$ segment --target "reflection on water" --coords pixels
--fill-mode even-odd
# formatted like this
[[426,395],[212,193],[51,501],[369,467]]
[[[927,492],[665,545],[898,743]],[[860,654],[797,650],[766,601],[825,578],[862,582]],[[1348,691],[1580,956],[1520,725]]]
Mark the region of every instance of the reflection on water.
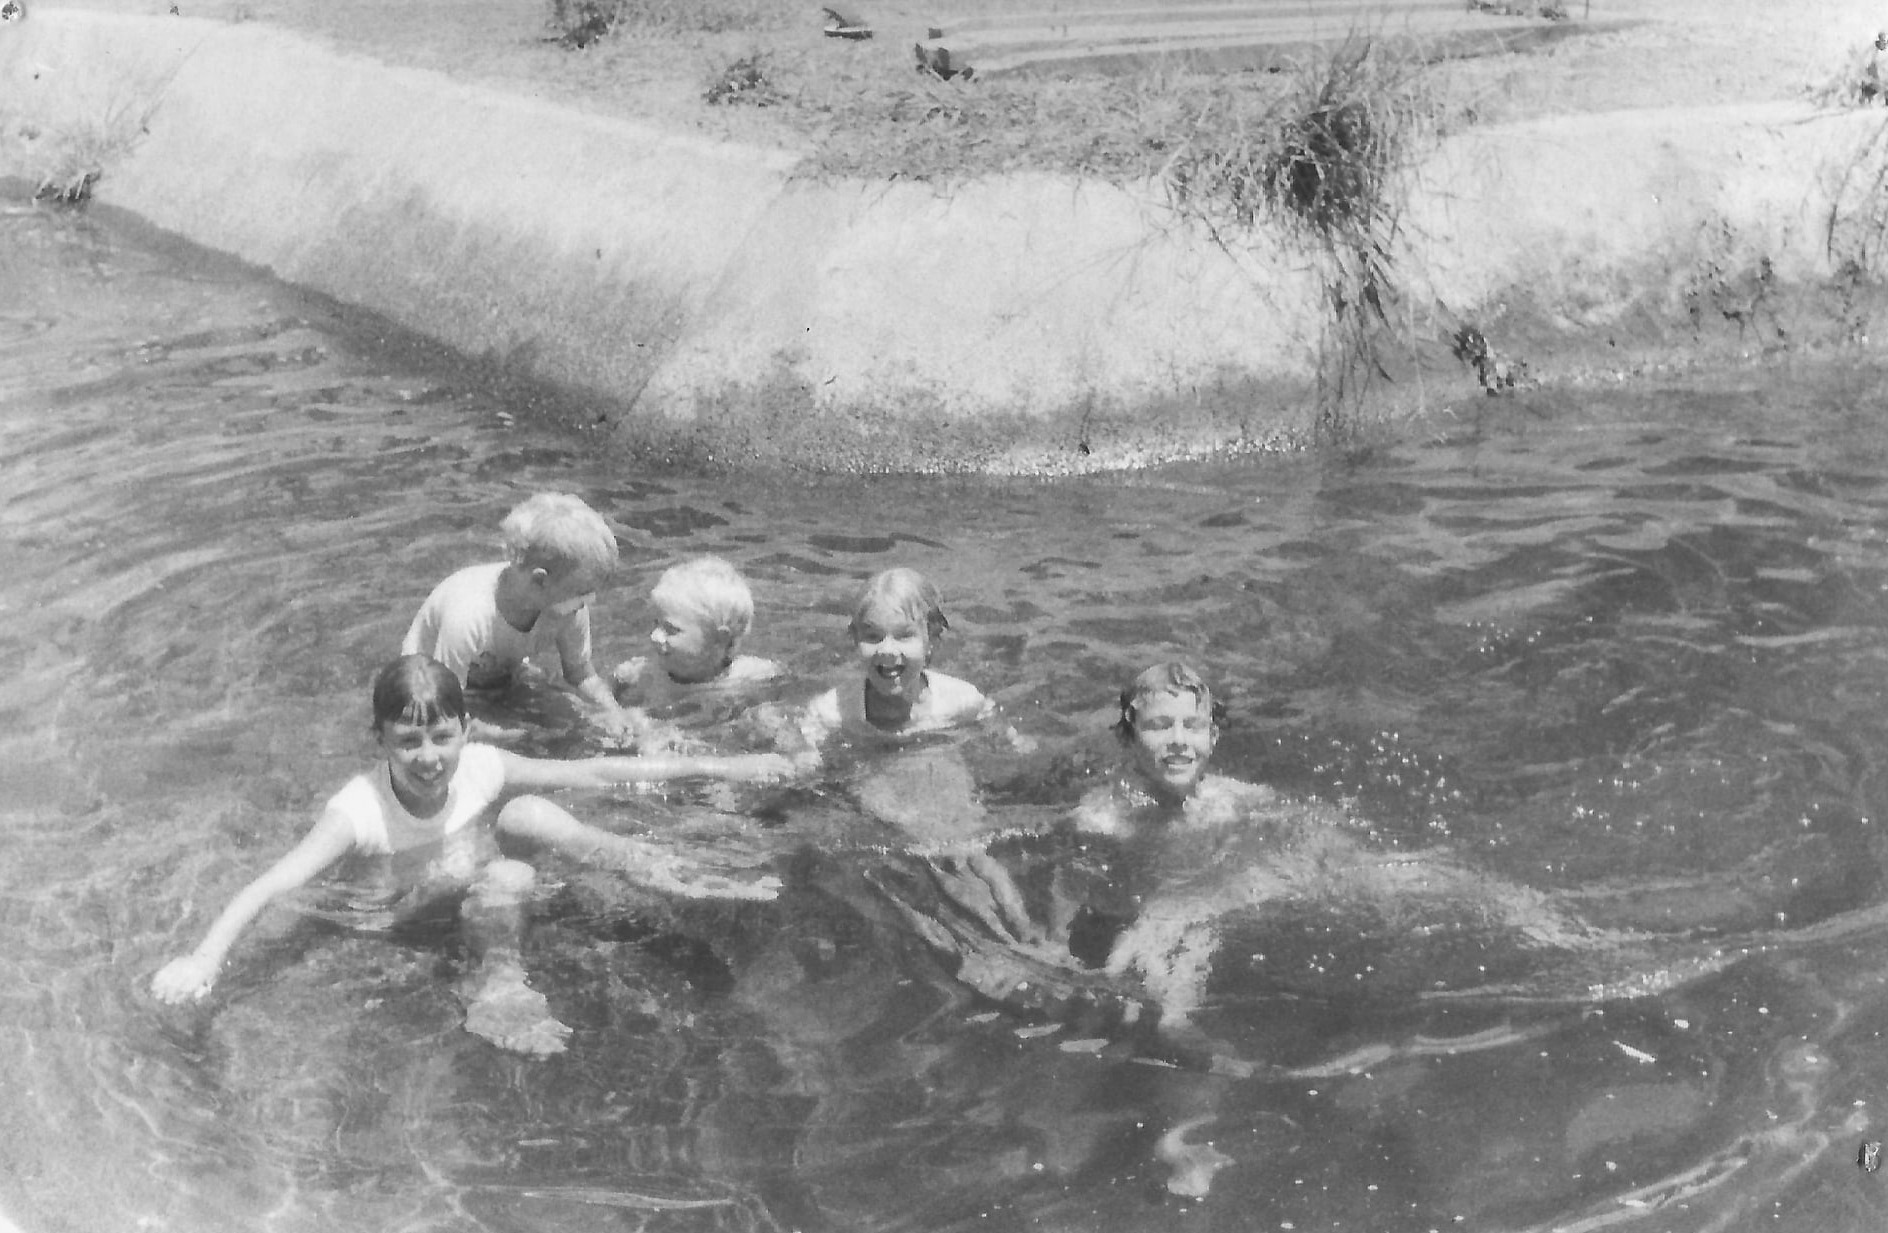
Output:
[[[1254,460],[1071,483],[663,475],[610,454],[601,429],[547,424],[462,382],[455,362],[241,269],[76,218],[0,216],[0,839],[0,1209],[28,1229],[1052,1229],[1688,1229],[1880,1227],[1888,1184],[1853,1164],[1861,1139],[1883,1137],[1888,915],[1880,879],[1888,447],[1873,368],[1814,364],[1481,403],[1365,460]],[[884,822],[862,816],[842,783],[740,800],[615,796],[579,803],[589,819],[776,852],[789,889],[776,905],[668,905],[576,868],[536,907],[527,952],[533,980],[575,1032],[567,1055],[527,1062],[460,1031],[453,932],[399,943],[274,919],[244,944],[211,1006],[171,1012],[143,996],[151,970],[312,820],[312,808],[370,757],[364,685],[435,580],[492,552],[503,511],[536,488],[577,490],[620,528],[628,567],[598,612],[599,663],[641,653],[647,585],[677,555],[720,552],[754,579],[760,608],[752,649],[784,661],[807,695],[845,669],[844,616],[858,578],[899,562],[940,582],[954,626],[942,666],[984,686],[1048,752],[1032,764],[968,754],[992,816],[1027,830],[1066,809],[1101,765],[1109,696],[1141,664],[1179,654],[1204,666],[1231,704],[1216,768],[1325,810],[1366,851],[1444,861],[1464,879],[1448,928],[1379,903],[1311,895],[1223,923],[1204,1018],[1254,1066],[1242,1075],[1161,1062],[1103,1023],[978,996],[889,914],[873,883],[911,872]],[[1573,962],[1473,913],[1479,888],[1502,887],[1635,932],[1634,946]],[[1175,1160],[1211,1178],[1204,1199],[1170,1192]]]

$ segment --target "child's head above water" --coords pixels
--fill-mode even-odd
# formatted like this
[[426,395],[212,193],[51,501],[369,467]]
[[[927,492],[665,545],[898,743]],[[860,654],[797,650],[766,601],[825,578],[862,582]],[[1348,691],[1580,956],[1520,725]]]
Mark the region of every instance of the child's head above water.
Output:
[[862,588],[854,607],[850,627],[855,638],[868,626],[884,627],[896,623],[912,625],[924,631],[928,641],[934,642],[948,627],[938,590],[916,570],[900,567],[886,570],[872,576]]
[[748,583],[728,561],[714,556],[702,556],[670,567],[660,576],[650,595],[658,619],[651,636],[662,669],[674,680],[690,682],[710,679],[725,670],[732,661],[735,645],[751,629],[754,607]]
[[603,518],[576,496],[562,493],[538,493],[512,509],[500,527],[511,565],[537,574],[540,570],[546,583],[569,594],[556,597],[563,601],[593,590],[614,572],[620,557],[615,535]]
[[444,665],[428,656],[413,653],[394,660],[377,672],[372,689],[373,729],[383,733],[391,724],[402,724],[429,727],[442,722],[466,722],[467,711],[462,688],[457,676]]
[[865,667],[868,693],[909,703],[917,700],[923,689],[924,671],[932,656],[936,640],[948,626],[936,588],[914,569],[894,568],[876,574],[862,587],[849,626],[858,653]]
[[376,676],[373,689],[374,732],[387,762],[391,787],[400,804],[417,816],[429,817],[445,804],[466,742],[467,716],[462,688],[455,673],[427,655],[405,655],[384,667]]
[[1188,665],[1176,661],[1159,664],[1142,671],[1120,695],[1120,717],[1114,729],[1129,749],[1133,767],[1151,791],[1169,801],[1185,800],[1203,779],[1217,739],[1216,708],[1212,692],[1202,677]]
[[746,580],[731,563],[722,558],[710,555],[697,557],[670,567],[663,572],[651,592],[651,600],[656,606],[692,616],[735,639],[745,636],[751,628],[754,612],[752,593]]

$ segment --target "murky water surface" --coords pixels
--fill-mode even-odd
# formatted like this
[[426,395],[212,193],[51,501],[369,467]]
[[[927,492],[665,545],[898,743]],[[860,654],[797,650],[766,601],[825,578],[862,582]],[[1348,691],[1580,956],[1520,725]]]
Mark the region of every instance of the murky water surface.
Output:
[[[1819,365],[1486,403],[1361,462],[1295,458],[1064,483],[675,476],[612,459],[599,433],[542,422],[459,379],[464,368],[246,271],[90,221],[14,212],[0,225],[0,1210],[27,1230],[421,1230],[1864,1229],[1888,1222],[1888,1176],[1857,1168],[1861,1143],[1888,1134],[1888,916],[1881,875],[1888,670],[1888,438],[1880,373]],[[752,647],[791,666],[788,701],[847,672],[844,615],[857,579],[898,562],[939,581],[954,625],[943,666],[984,686],[1044,749],[1033,762],[967,754],[992,818],[1053,818],[1087,786],[1113,690],[1142,663],[1180,654],[1206,667],[1229,701],[1219,769],[1323,805],[1367,852],[1424,854],[1468,887],[1448,928],[1390,893],[1299,904],[1221,922],[1203,1026],[1255,1067],[1239,1074],[1165,1063],[1119,1031],[972,993],[865,892],[867,872],[911,873],[898,836],[841,781],[769,795],[572,798],[584,817],[622,830],[674,829],[775,852],[789,890],[777,905],[676,907],[572,867],[534,905],[526,953],[533,980],[574,1033],[568,1054],[531,1062],[461,1030],[454,932],[400,942],[265,920],[206,1006],[162,1009],[144,993],[151,972],[309,824],[320,801],[371,758],[364,684],[437,578],[494,553],[496,523],[523,493],[577,490],[620,528],[627,567],[597,613],[602,663],[640,652],[653,574],[680,554],[724,553],[754,580],[761,609]],[[1631,930],[1631,944],[1573,957],[1477,915],[1475,887]],[[550,732],[539,752],[583,753],[587,737]],[[1204,1198],[1168,1187],[1190,1161]]]

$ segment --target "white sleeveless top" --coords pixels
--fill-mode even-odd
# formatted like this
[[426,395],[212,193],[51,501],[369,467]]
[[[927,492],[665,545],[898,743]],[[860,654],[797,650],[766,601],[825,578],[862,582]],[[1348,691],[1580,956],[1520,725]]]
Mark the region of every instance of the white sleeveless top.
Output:
[[505,770],[499,751],[488,745],[467,743],[449,785],[445,806],[432,818],[420,820],[404,808],[393,791],[388,768],[384,763],[353,778],[328,801],[328,810],[341,812],[351,825],[356,853],[367,855],[393,855],[391,839],[392,824],[401,823],[406,830],[436,824],[446,866],[472,862],[476,851],[477,823],[502,793],[505,783]]

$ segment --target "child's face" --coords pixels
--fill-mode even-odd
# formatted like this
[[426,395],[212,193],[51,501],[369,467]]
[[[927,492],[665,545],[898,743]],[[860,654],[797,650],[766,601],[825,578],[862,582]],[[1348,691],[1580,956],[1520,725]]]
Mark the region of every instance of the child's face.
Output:
[[594,572],[580,565],[570,564],[552,573],[543,570],[533,571],[542,610],[558,615],[567,615],[594,601],[600,580]]
[[457,719],[442,719],[430,725],[398,721],[384,723],[378,730],[378,741],[389,763],[392,785],[401,803],[418,816],[426,816],[442,805],[467,739],[464,723]]
[[726,667],[732,639],[726,631],[713,627],[698,614],[666,603],[656,602],[657,619],[650,636],[660,666],[672,680],[687,683],[705,681],[715,677]]
[[1208,706],[1189,692],[1163,692],[1142,697],[1134,707],[1132,757],[1136,768],[1157,794],[1171,800],[1181,800],[1190,795],[1204,775],[1215,744],[1216,732]]
[[913,702],[918,699],[930,650],[928,632],[921,623],[878,609],[868,609],[854,625],[855,648],[864,666],[867,688],[887,698]]

